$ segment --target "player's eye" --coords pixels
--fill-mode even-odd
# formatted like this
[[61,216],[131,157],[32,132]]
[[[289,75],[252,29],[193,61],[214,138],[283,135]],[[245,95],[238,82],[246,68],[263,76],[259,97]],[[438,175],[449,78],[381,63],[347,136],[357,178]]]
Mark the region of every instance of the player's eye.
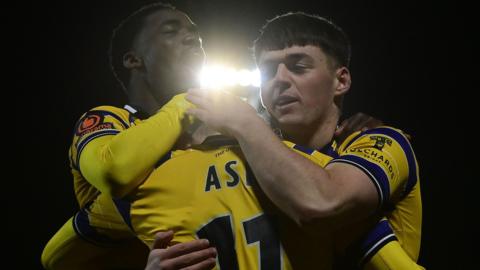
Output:
[[161,32],[163,34],[176,34],[180,31],[178,29],[174,28],[165,28],[167,29],[162,29]]
[[297,74],[302,74],[306,72],[310,67],[310,66],[304,63],[298,62],[297,63],[293,63],[287,66],[290,71]]

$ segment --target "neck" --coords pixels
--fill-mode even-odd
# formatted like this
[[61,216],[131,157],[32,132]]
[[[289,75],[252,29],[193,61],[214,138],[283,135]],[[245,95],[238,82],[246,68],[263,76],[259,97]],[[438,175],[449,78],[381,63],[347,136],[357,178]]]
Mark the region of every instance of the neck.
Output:
[[186,130],[180,137],[177,141],[174,148],[179,149],[185,149],[190,148],[195,145],[198,145],[204,142],[207,137],[220,134],[214,130],[211,129],[204,124],[198,121],[198,125],[193,125],[191,130]]
[[326,118],[319,120],[317,124],[312,124],[304,127],[300,127],[297,125],[289,127],[282,129],[282,133],[285,139],[301,145],[307,146],[314,149],[320,149],[332,141],[337,125],[339,118],[339,114],[337,110],[332,113],[327,114]]
[[[132,75],[127,92],[129,101],[133,105],[135,105],[140,107],[142,111],[143,111],[149,115],[155,114],[168,100],[166,99],[160,99],[155,95],[151,85],[146,81],[139,76]],[[161,90],[158,92],[162,92]]]
[[206,124],[201,123],[197,129],[193,132],[191,136],[192,138],[192,144],[201,144],[207,137],[220,134],[220,133],[212,129],[205,125]]

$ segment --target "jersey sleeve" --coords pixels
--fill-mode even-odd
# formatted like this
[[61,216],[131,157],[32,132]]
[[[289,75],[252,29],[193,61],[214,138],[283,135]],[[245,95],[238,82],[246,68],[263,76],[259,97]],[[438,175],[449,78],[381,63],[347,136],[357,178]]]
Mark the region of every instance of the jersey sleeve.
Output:
[[406,137],[400,130],[388,127],[382,127],[352,134],[339,148],[339,157],[332,160],[330,163],[338,162],[350,164],[358,168],[368,175],[375,186],[378,193],[380,207],[384,207],[396,202],[411,191],[418,179],[418,168],[414,153],[410,144]]
[[92,109],[83,115],[77,122],[74,129],[73,142],[70,151],[70,159],[73,167],[79,170],[79,162],[83,149],[92,141],[98,138],[106,136],[113,136],[130,127],[129,114],[127,111],[111,106],[101,106]]
[[342,257],[342,261],[347,262],[352,265],[346,265],[341,268],[347,269],[424,269],[422,266],[418,265],[415,258],[410,257],[406,250],[407,247],[401,245],[390,224],[387,218],[383,217],[382,219],[369,229],[369,231],[349,246],[346,251],[345,257]]
[[171,149],[186,126],[192,123],[192,119],[185,115],[186,109],[193,105],[185,100],[185,93],[174,97],[156,113],[147,119],[136,123],[131,119],[128,111],[112,107],[99,107],[88,112],[82,117],[77,125],[75,137],[71,152],[72,167],[76,168],[89,183],[99,190],[116,197],[125,195],[144,180],[147,175],[153,170],[155,166]]

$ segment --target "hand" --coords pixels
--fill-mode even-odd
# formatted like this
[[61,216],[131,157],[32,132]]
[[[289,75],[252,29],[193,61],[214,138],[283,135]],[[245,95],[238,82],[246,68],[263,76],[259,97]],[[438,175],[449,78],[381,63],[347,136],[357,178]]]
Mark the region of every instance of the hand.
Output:
[[186,99],[195,105],[196,105],[196,108],[190,108],[187,113],[194,116],[203,122],[208,126],[220,132],[225,135],[235,136],[235,132],[240,130],[254,118],[259,118],[254,108],[246,102],[239,98],[239,97],[224,91],[219,90],[211,91],[199,89],[189,89]]
[[216,263],[216,252],[215,248],[209,246],[208,240],[204,239],[200,239],[178,244],[168,247],[169,243],[173,238],[173,231],[169,231],[165,232],[158,232],[155,236],[155,240],[151,251],[150,252],[145,270],[174,270],[178,269],[189,270],[201,270],[212,269]]
[[335,137],[338,144],[341,144],[348,136],[357,131],[365,131],[369,129],[375,128],[383,125],[382,121],[373,117],[360,112],[344,120],[339,126],[335,132]]

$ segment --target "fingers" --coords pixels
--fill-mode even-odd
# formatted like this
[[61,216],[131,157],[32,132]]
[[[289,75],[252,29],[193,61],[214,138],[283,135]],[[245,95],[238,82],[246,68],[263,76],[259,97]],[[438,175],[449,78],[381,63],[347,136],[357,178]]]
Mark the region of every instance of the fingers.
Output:
[[345,133],[350,134],[359,130],[363,131],[377,127],[383,125],[383,122],[373,117],[363,113],[356,113],[356,114],[347,119],[343,121],[337,130],[335,134],[338,137],[341,133]]
[[351,133],[357,131],[361,130],[365,125],[365,123],[367,123],[370,116],[366,115],[362,113],[357,113],[349,119],[349,121],[345,129]]
[[217,252],[216,252],[215,248],[211,247],[212,248],[208,248],[188,253],[184,255],[176,257],[170,260],[165,260],[163,266],[167,269],[209,269],[215,265]]
[[202,109],[196,108],[191,108],[187,110],[186,113],[193,116],[199,120],[203,122],[206,122],[207,119],[206,118],[208,115],[206,111]]
[[208,240],[204,239],[197,239],[199,240],[194,240],[189,242],[181,243],[174,245],[170,247],[165,250],[164,255],[169,258],[182,256],[183,255],[197,251],[204,249],[208,249],[209,245],[209,244]]
[[157,232],[155,235],[155,239],[153,244],[152,249],[159,249],[166,248],[172,239],[174,234],[173,231],[166,231],[164,232]]
[[200,97],[205,95],[207,90],[199,88],[189,88],[187,92],[187,96],[198,96]]
[[204,239],[200,239],[174,245],[165,249],[153,249],[150,253],[149,258],[149,262],[147,269],[151,270],[156,269],[168,270],[179,269],[210,269],[215,266],[217,253],[215,248],[209,246],[208,240]]
[[208,259],[203,261],[197,264],[184,268],[182,269],[185,270],[207,270],[212,269],[215,267],[216,263],[216,259],[214,258],[210,258]]
[[361,131],[367,130],[362,128],[364,128],[371,117],[365,114],[361,113],[358,113],[344,120],[339,126],[335,132],[334,135],[338,143],[340,144],[349,136],[353,133],[360,130],[363,130]]
[[374,128],[384,125],[383,121],[380,120],[373,117],[370,117],[370,118],[367,124],[365,125],[369,128]]
[[204,89],[192,88],[193,89],[189,89],[186,96],[186,100],[197,106],[199,108],[208,108],[219,104],[216,103],[223,99],[223,94],[220,90],[216,91],[212,91]]
[[206,100],[204,96],[195,94],[196,93],[190,93],[190,89],[188,93],[185,97],[186,100],[195,105],[198,107],[202,108],[206,107]]
[[337,128],[335,131],[334,136],[336,137],[340,136],[343,132],[345,128],[348,124],[349,120],[347,119],[343,121],[342,122]]

